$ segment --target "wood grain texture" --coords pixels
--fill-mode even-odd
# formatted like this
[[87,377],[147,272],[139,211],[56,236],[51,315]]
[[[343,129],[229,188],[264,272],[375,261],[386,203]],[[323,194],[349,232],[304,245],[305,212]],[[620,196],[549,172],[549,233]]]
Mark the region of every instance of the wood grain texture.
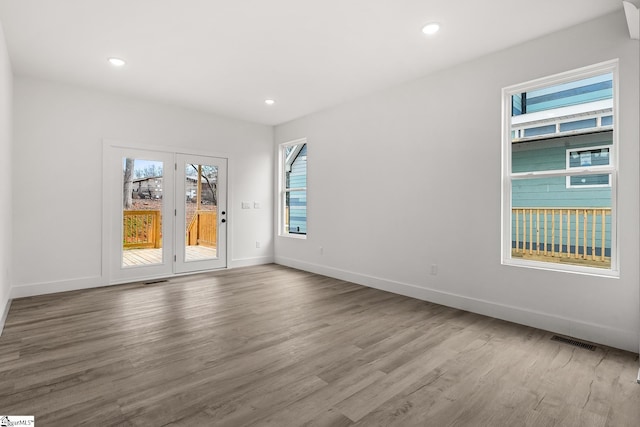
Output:
[[180,277],[154,285],[132,284],[13,300],[0,345],[0,413],[34,415],[39,425],[154,426],[167,425],[270,426],[637,426],[640,419],[640,386],[636,382],[638,355],[601,346],[594,352],[550,340],[551,333],[275,265],[268,265]]

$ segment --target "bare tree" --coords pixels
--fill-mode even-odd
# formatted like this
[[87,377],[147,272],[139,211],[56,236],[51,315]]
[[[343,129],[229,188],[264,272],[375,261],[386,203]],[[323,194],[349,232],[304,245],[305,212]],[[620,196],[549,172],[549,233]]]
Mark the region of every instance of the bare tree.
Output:
[[163,166],[153,163],[142,169],[136,169],[134,172],[136,178],[158,177],[163,175]]
[[123,209],[131,209],[132,205],[132,193],[133,181],[134,159],[132,158],[126,158],[125,163],[124,177],[123,196]]
[[[213,205],[217,206],[217,199],[216,195],[217,183],[213,182],[209,179],[209,175],[213,180],[214,174],[218,172],[213,167],[206,165],[201,165],[202,171],[201,177],[202,176],[206,182],[211,192]],[[198,173],[198,167],[193,164],[189,164],[196,172],[196,177]]]

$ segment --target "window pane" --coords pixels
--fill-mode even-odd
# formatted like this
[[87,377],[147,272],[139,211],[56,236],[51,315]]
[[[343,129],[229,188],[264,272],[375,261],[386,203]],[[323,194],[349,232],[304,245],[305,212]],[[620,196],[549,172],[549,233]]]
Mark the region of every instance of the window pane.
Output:
[[596,127],[597,123],[596,118],[582,120],[563,123],[560,124],[560,132],[564,132],[581,129],[590,128]]
[[291,234],[300,234],[305,235],[307,231],[307,208],[306,191],[291,191],[286,193],[285,206],[286,213],[285,218],[285,231]]
[[604,268],[611,268],[611,187],[579,189],[567,193],[563,176],[553,178],[537,178],[514,180],[512,187],[511,238],[512,257],[548,262]]
[[529,128],[525,129],[524,134],[525,137],[528,137],[549,134],[554,134],[556,131],[556,126],[557,125],[553,124],[552,125],[548,125],[544,126]]
[[610,164],[609,147],[602,148],[581,150],[575,150],[569,151],[569,168],[577,167],[600,166],[605,166]]
[[187,163],[185,167],[185,180],[184,184],[185,198],[185,262],[200,261],[210,259],[216,259],[218,255],[217,250],[218,245],[217,208],[218,193],[217,189],[218,167],[214,165],[204,165]]
[[285,155],[285,189],[294,188],[306,188],[307,154],[306,144],[301,144],[299,145],[287,146],[284,151]]
[[605,174],[601,175],[593,175],[577,176],[573,176],[569,177],[571,187],[582,186],[592,186],[596,185],[601,186],[608,186],[610,183],[610,175]]
[[[612,72],[600,75],[550,86],[511,96],[512,108],[511,124],[512,152],[512,172],[525,172],[551,170],[561,170],[566,168],[561,151],[568,148],[612,144],[613,137],[609,127],[613,122],[612,117],[613,106],[612,101]],[[579,139],[581,135],[592,135],[587,139]],[[599,136],[593,137],[597,132],[602,132]],[[604,133],[602,126],[607,126]]]

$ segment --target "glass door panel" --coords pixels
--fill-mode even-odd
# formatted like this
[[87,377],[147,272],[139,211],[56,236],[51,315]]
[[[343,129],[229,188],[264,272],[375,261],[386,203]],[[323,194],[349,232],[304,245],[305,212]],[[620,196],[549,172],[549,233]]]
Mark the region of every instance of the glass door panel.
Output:
[[164,161],[124,157],[123,162],[123,204],[122,208],[123,226],[122,253],[122,268],[146,265],[163,263],[162,231],[163,213],[163,200],[164,184],[163,179]]
[[218,170],[217,166],[188,163],[185,167],[185,179],[184,183],[185,197],[186,228],[185,245],[185,257],[183,261],[187,262],[217,258],[217,186]]
[[178,246],[176,265],[176,272],[184,272],[226,267],[225,247],[226,243],[226,159],[201,156],[178,155],[178,188],[183,188],[180,197],[184,197],[184,203],[179,206],[176,213],[177,234],[176,239]]

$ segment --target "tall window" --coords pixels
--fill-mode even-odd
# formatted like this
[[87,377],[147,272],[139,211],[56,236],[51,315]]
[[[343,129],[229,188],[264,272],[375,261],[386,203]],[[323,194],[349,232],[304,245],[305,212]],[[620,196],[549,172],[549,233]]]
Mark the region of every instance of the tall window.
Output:
[[588,272],[609,275],[617,275],[616,227],[615,204],[617,172],[617,145],[615,128],[617,60],[604,63],[503,89],[504,111],[503,146],[503,263],[509,264],[578,272]]
[[306,139],[286,143],[281,145],[279,150],[280,170],[280,234],[287,236],[306,237],[307,231],[307,148]]

